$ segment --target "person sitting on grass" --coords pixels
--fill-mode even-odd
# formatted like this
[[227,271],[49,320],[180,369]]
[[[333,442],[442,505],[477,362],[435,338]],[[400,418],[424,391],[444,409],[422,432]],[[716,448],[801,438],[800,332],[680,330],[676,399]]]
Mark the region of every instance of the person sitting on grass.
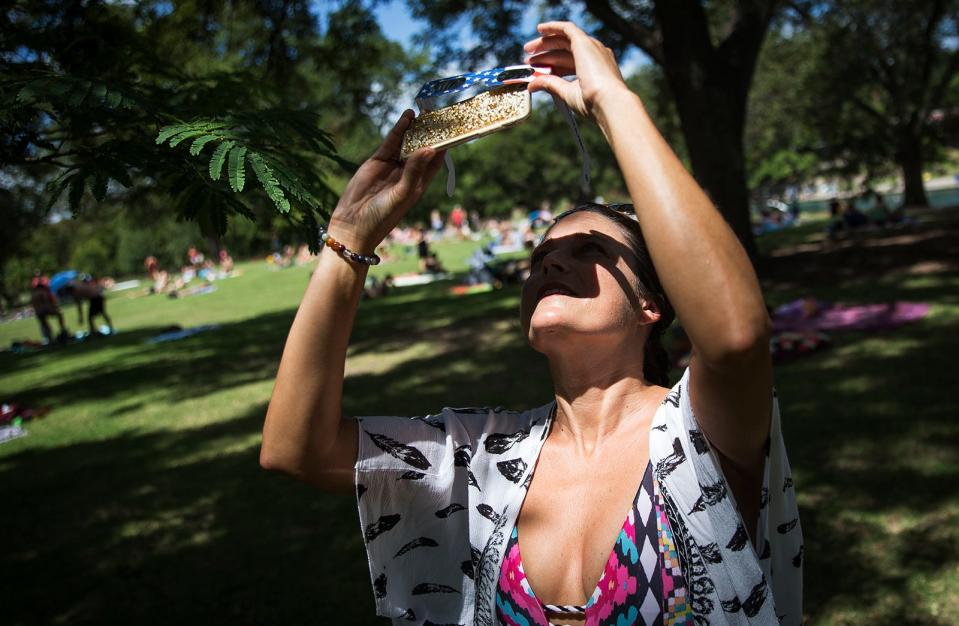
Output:
[[[730,228],[657,131],[638,96],[628,90],[611,51],[570,22],[539,24],[540,37],[525,44],[533,63],[554,70],[531,81],[530,91],[547,91],[602,128],[621,170],[634,205],[583,204],[556,217],[531,256],[530,274],[522,289],[520,318],[530,346],[547,357],[554,388],[553,401],[532,410],[450,409],[421,418],[342,417],[343,376],[349,338],[372,252],[424,192],[443,160],[443,154],[425,147],[399,162],[401,140],[414,115],[405,112],[376,152],[357,170],[332,214],[319,261],[290,330],[264,424],[260,463],[325,490],[355,491],[377,612],[399,624],[784,624],[801,624],[802,533],[773,390],[769,349],[770,321],[751,262]],[[694,346],[689,365],[678,382],[671,383],[661,337],[676,312]]]

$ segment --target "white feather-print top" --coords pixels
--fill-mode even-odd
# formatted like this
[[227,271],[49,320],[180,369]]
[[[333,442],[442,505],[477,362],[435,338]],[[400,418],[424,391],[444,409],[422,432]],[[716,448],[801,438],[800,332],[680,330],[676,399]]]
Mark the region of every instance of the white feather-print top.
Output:
[[[443,409],[441,413],[420,418],[359,417],[359,445],[356,475],[358,505],[378,615],[393,618],[395,624],[494,624],[496,583],[505,549],[554,414],[555,402],[519,413],[498,408]],[[717,458],[697,424],[688,395],[688,368],[658,409],[650,430],[650,457],[672,527],[697,624],[782,624],[788,626],[802,624],[802,534],[791,476],[780,427],[778,402],[774,399],[757,537],[750,542]],[[556,508],[565,506],[559,494]]]

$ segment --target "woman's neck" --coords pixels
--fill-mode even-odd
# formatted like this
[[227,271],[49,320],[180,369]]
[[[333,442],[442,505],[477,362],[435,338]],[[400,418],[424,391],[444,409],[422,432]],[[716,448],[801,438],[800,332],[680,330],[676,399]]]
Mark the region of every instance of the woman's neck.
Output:
[[586,352],[572,358],[550,358],[550,366],[554,383],[557,406],[556,416],[550,437],[556,437],[556,441],[571,445],[577,453],[590,457],[603,443],[616,435],[634,431],[637,426],[647,427],[657,405],[662,400],[663,390],[646,382],[643,376],[643,363],[641,355],[625,358],[621,355],[601,355]]

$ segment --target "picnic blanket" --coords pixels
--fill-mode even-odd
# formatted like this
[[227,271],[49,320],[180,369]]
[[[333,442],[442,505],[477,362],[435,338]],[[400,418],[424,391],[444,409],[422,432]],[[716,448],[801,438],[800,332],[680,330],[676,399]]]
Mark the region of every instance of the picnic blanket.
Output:
[[218,324],[210,324],[206,325],[202,325],[186,328],[181,328],[173,329],[163,333],[154,336],[147,339],[146,342],[152,344],[164,342],[180,340],[203,332],[214,330],[221,326]]
[[5,443],[14,439],[28,435],[26,429],[19,425],[9,425],[0,427],[0,444]]
[[450,279],[454,276],[449,273],[422,273],[420,274],[402,274],[394,277],[393,282],[395,287],[404,287],[428,284],[442,280]]
[[789,331],[828,331],[832,332],[851,331],[888,330],[923,318],[928,314],[930,307],[929,303],[897,302],[880,304],[852,305],[824,301],[811,298],[801,298],[778,307],[773,311],[772,322],[774,332]]

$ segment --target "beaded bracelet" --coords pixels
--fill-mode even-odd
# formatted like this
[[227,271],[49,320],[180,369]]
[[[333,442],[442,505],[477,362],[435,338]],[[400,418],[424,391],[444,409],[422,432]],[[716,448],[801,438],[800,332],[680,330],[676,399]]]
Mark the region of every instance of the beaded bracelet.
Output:
[[318,226],[320,242],[330,248],[344,258],[360,264],[371,265],[376,265],[380,263],[381,259],[378,255],[374,254],[368,255],[363,255],[349,249],[329,235],[329,234],[323,226]]

